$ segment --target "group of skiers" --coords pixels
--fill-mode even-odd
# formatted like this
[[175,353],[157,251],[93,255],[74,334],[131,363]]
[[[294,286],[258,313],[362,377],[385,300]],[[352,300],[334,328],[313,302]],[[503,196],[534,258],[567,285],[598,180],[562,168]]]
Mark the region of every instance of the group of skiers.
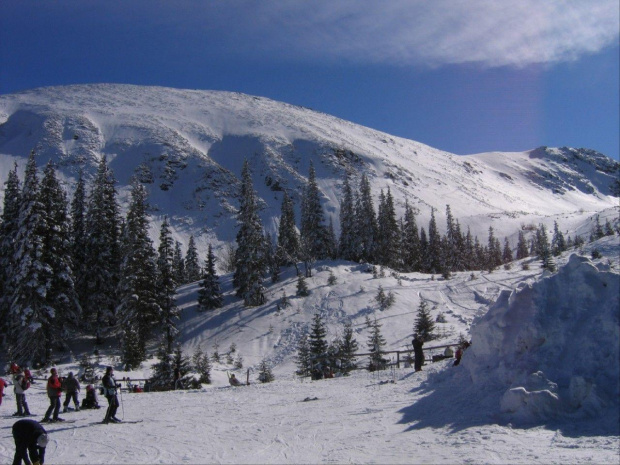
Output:
[[[70,403],[73,402],[75,411],[82,409],[100,409],[94,385],[90,384],[86,387],[86,394],[80,407],[78,396],[81,388],[79,381],[71,371],[66,378],[59,378],[57,368],[51,368],[49,377],[46,382],[46,390],[50,403],[41,423],[48,423],[61,422],[65,420],[59,416],[62,392],[66,393],[63,405],[63,413],[68,412]],[[10,366],[10,373],[12,377],[16,399],[17,410],[12,416],[32,416],[26,400],[26,392],[34,381],[30,372],[27,367],[22,370],[14,361]],[[121,386],[114,378],[113,367],[107,367],[106,372],[102,379],[102,391],[108,401],[108,408],[103,423],[117,423],[122,421],[115,416],[119,405],[117,390]],[[0,403],[8,384],[4,379],[0,378]]]

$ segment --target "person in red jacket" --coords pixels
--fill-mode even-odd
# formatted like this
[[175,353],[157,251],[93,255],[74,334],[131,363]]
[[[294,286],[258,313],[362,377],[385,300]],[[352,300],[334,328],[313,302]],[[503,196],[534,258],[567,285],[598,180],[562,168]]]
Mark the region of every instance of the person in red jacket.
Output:
[[56,368],[51,368],[50,372],[51,374],[47,382],[47,393],[50,400],[50,406],[48,409],[42,422],[53,422],[64,421],[64,419],[58,417],[61,403],[60,399],[62,391],[62,385],[57,373]]
[[2,398],[4,395],[4,388],[9,386],[8,385],[8,384],[4,379],[0,378],[0,406],[2,403]]

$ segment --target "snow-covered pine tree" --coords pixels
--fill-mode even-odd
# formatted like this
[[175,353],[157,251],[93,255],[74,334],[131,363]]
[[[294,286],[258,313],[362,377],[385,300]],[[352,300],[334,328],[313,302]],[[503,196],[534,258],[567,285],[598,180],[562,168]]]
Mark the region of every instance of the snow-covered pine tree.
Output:
[[296,294],[299,297],[305,297],[309,295],[309,290],[305,278],[302,274],[299,274],[297,279],[297,283]]
[[327,227],[326,244],[327,258],[333,259],[337,259],[338,249],[338,243],[335,232],[333,224],[333,218],[330,216],[329,222]]
[[524,230],[519,230],[518,235],[518,239],[516,255],[516,259],[519,260],[525,258],[529,256],[529,252],[527,242],[525,236]]
[[157,391],[167,391],[173,389],[174,375],[174,355],[167,350],[167,343],[162,340],[157,353],[158,363],[154,364],[152,368],[152,375],[149,381],[152,390]]
[[431,211],[431,216],[428,229],[428,263],[429,267],[428,272],[433,273],[440,273],[442,270],[442,265],[441,261],[443,255],[441,245],[441,237],[437,225],[434,212],[434,207]]
[[159,304],[161,308],[161,326],[165,334],[165,338],[168,352],[172,351],[175,337],[178,333],[176,326],[176,322],[179,318],[180,313],[175,301],[176,290],[177,284],[175,280],[173,267],[174,251],[174,242],[172,236],[167,216],[162,223],[160,230],[157,264],[157,285]]
[[183,352],[181,345],[177,344],[174,351],[173,356],[173,369],[178,369],[180,374],[181,385],[185,388],[191,384],[191,378],[192,378],[189,374],[191,367],[190,360]]
[[414,331],[425,343],[436,338],[434,333],[435,327],[435,323],[432,318],[428,307],[428,303],[425,299],[421,299],[418,308],[417,316],[415,322]]
[[173,273],[175,278],[175,282],[179,285],[185,284],[188,282],[187,280],[185,268],[185,260],[181,248],[181,244],[179,241],[175,241],[173,257],[173,265],[172,263]]
[[344,326],[343,335],[340,344],[339,357],[340,355],[340,370],[346,375],[351,371],[357,368],[357,364],[355,362],[355,355],[358,350],[358,344],[355,338],[351,322],[347,321]]
[[216,309],[221,307],[223,303],[223,298],[220,287],[219,278],[216,271],[215,260],[211,244],[209,244],[207,254],[204,271],[204,275],[198,293],[199,310],[203,311]]
[[202,351],[202,348],[199,346],[194,353],[192,359],[194,370],[199,376],[198,381],[200,383],[207,384],[211,384],[211,364],[208,353]]
[[54,165],[50,161],[46,166],[42,180],[40,194],[45,213],[45,225],[43,243],[45,253],[42,258],[52,271],[52,278],[51,287],[47,290],[46,299],[49,307],[53,309],[55,315],[53,322],[56,343],[62,344],[68,338],[68,330],[77,328],[81,313],[81,309],[78,296],[75,289],[72,265],[70,235],[70,222],[68,212],[68,202],[66,194],[57,177]]
[[498,239],[495,237],[493,228],[492,226],[489,227],[488,242],[488,246],[487,269],[491,270],[496,268],[502,264],[502,255],[501,246]]
[[[89,273],[86,267],[88,254],[87,249],[88,239],[86,235],[87,231],[86,220],[87,209],[86,192],[86,187],[82,170],[80,170],[77,182],[70,207],[71,228],[70,235],[70,242],[72,261],[72,266],[75,283],[75,288],[81,307],[85,307],[87,304],[89,291],[88,286]],[[86,319],[82,319],[81,324],[85,330],[91,329],[88,325],[93,322]]]
[[567,250],[567,245],[564,236],[560,230],[557,221],[554,221],[554,231],[551,244],[552,254],[555,256],[559,256],[563,252]]
[[355,231],[355,210],[353,192],[347,175],[343,182],[342,195],[342,199],[340,207],[340,226],[339,251],[339,256],[346,260],[357,261],[358,257],[357,253]]
[[312,162],[310,162],[308,184],[304,190],[301,208],[301,226],[300,231],[301,241],[303,248],[302,252],[305,257],[304,261],[311,263],[318,259],[323,259],[328,256],[327,245],[327,230],[325,223],[324,215],[320,200],[320,193],[316,179],[316,174]]
[[137,322],[130,322],[123,326],[122,333],[122,341],[121,345],[122,349],[122,358],[125,368],[129,370],[139,367],[141,363],[146,357],[145,347],[142,343],[139,333]]
[[542,261],[542,267],[551,271],[555,271],[555,262],[551,259],[552,255],[551,250],[548,239],[547,232],[545,225],[541,223],[536,231],[536,248],[537,258]]
[[463,255],[464,269],[467,270],[472,270],[476,269],[475,263],[476,263],[475,257],[474,240],[471,233],[469,225],[464,240],[464,251]]
[[381,190],[378,216],[377,253],[377,257],[378,263],[396,270],[402,269],[400,233],[396,216],[393,198],[389,187],[385,196]]
[[241,198],[238,216],[239,230],[236,237],[237,245],[235,256],[235,270],[233,280],[233,284],[236,289],[236,295],[244,300],[245,306],[257,306],[265,303],[265,290],[263,284],[264,275],[266,267],[264,236],[262,223],[258,214],[258,199],[254,190],[251,177],[249,163],[246,159],[243,165],[241,185]]
[[120,270],[120,209],[117,201],[116,182],[104,155],[100,162],[93,183],[88,201],[88,207],[86,217],[86,262],[87,282],[86,299],[82,304],[84,318],[92,325],[96,338],[96,344],[101,343],[101,332],[114,314],[114,309],[117,302],[117,287]]
[[278,230],[277,247],[277,256],[279,264],[283,266],[289,266],[297,263],[300,255],[300,241],[295,222],[295,217],[293,203],[287,192],[285,190],[282,202],[280,221]]
[[271,367],[267,360],[263,358],[260,363],[258,368],[259,372],[258,380],[262,383],[268,383],[274,381],[275,377],[272,372]]
[[375,261],[377,233],[377,224],[376,215],[373,203],[370,184],[365,173],[363,173],[360,181],[359,194],[357,198],[355,209],[355,229],[354,234],[357,238],[356,242],[359,249],[357,255],[361,261],[372,263]]
[[300,376],[309,376],[311,371],[312,365],[308,336],[305,332],[301,337],[298,343],[297,348],[297,354],[295,358],[296,362],[297,368],[296,374]]
[[316,313],[313,317],[311,328],[308,336],[309,352],[309,357],[311,362],[311,366],[317,366],[322,367],[325,362],[325,360],[328,344],[326,340],[327,330],[323,319],[320,313]]
[[403,266],[403,270],[407,272],[420,271],[420,239],[414,210],[413,209],[406,199],[405,206],[405,210],[402,231],[402,244]]
[[148,233],[149,223],[147,212],[147,193],[145,188],[135,177],[132,181],[131,198],[122,239],[123,262],[121,268],[121,278],[119,284],[119,303],[117,310],[120,324],[124,326],[134,322],[137,326],[140,348],[144,353],[147,340],[150,338],[153,327],[161,321],[162,311],[158,301],[160,297],[157,287],[157,254]]
[[47,301],[47,293],[53,283],[53,270],[45,261],[44,239],[46,226],[46,213],[40,195],[40,188],[34,152],[28,157],[21,197],[17,234],[15,240],[15,247],[13,275],[9,286],[12,292],[9,314],[9,340],[12,351],[12,355],[15,359],[46,361],[50,359],[54,340],[54,310]]
[[385,361],[382,353],[383,349],[387,343],[381,332],[381,324],[375,318],[370,329],[370,334],[367,342],[367,346],[370,353],[370,362],[368,367],[370,371],[381,370],[385,369]]
[[197,248],[195,242],[194,236],[190,234],[187,251],[185,257],[185,272],[186,282],[190,283],[197,281],[201,278],[201,271],[199,262],[199,258]]
[[13,291],[11,287],[11,278],[15,272],[13,259],[15,252],[16,239],[19,223],[19,212],[21,200],[21,191],[20,182],[17,172],[17,165],[15,164],[14,169],[9,172],[5,186],[2,215],[0,218],[0,335],[0,346],[6,343],[6,337],[9,333],[9,321],[8,314],[10,306],[10,298]]
[[504,264],[506,264],[512,262],[513,260],[512,249],[511,251],[510,243],[507,237],[505,237],[504,243],[504,247],[502,255],[502,260]]

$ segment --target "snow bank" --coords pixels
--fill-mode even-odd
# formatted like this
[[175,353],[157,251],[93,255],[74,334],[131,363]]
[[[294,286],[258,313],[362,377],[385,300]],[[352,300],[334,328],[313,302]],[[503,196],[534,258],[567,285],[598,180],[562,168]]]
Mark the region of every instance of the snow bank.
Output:
[[502,292],[496,302],[485,315],[474,321],[471,331],[472,345],[466,352],[462,365],[469,374],[475,388],[491,386],[500,393],[500,411],[512,420],[535,423],[558,417],[595,417],[608,410],[617,411],[619,402],[619,355],[620,275],[604,265],[596,266],[587,258],[573,254],[567,263],[555,274],[551,274],[531,284],[522,283],[517,290]]

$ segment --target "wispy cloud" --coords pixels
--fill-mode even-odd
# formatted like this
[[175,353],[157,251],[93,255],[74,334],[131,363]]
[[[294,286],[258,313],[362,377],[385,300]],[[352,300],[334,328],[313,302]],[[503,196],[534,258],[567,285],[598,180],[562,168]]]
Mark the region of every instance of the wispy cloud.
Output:
[[342,60],[366,63],[385,63],[407,65],[439,66],[447,64],[476,63],[486,66],[524,66],[535,63],[552,63],[573,60],[585,54],[596,52],[619,40],[619,6],[617,0],[378,0],[304,0],[264,1],[225,2],[210,4],[210,24],[228,36],[224,41],[230,46],[259,53],[274,54],[288,58],[320,60]]

